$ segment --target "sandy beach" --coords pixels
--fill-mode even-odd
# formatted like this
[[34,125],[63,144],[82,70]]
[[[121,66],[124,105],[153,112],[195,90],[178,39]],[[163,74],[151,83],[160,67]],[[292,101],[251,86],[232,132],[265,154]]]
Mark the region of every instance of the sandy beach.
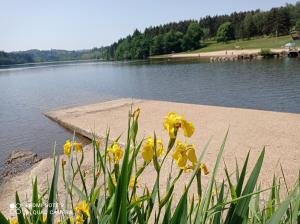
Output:
[[[154,58],[202,58],[221,57],[235,57],[243,55],[258,55],[261,51],[261,49],[239,49],[235,50],[227,50],[217,51],[193,53],[180,53],[157,56],[152,57]],[[274,49],[269,49],[274,53],[284,53],[288,52],[288,49],[278,48]]]
[[[196,145],[198,155],[211,137],[213,137],[203,161],[212,169],[220,146],[228,128],[229,136],[225,148],[224,161],[231,172],[235,169],[235,158],[238,164],[242,164],[247,152],[251,151],[249,166],[252,168],[264,146],[266,147],[266,156],[260,178],[263,186],[269,186],[274,172],[281,175],[279,164],[282,164],[288,184],[292,185],[298,176],[298,171],[300,167],[300,114],[295,114],[245,109],[220,107],[149,100],[129,99],[120,99],[111,101],[47,112],[46,116],[67,128],[90,138],[93,132],[100,137],[104,136],[106,128],[110,127],[112,140],[123,134],[120,140],[123,144],[126,135],[127,117],[129,108],[133,102],[133,108],[141,108],[139,131],[139,139],[152,135],[155,130],[158,137],[163,139],[163,144],[167,145],[168,135],[164,130],[162,124],[164,116],[171,111],[184,114],[186,119],[194,123],[196,130],[191,139],[185,139],[180,132],[178,138]],[[37,175],[40,186],[40,190],[44,190],[47,182],[47,176],[51,179],[52,171],[52,158],[47,158],[38,163],[31,169],[8,180],[1,186],[0,195],[1,200],[0,208],[5,214],[9,214],[9,204],[14,202],[15,191],[18,191],[22,199],[31,194],[31,180]],[[155,177],[155,169],[149,168],[143,174],[141,182],[148,185],[153,184]],[[84,168],[88,173],[90,168],[89,163],[92,159],[92,155],[89,145],[85,148],[86,156]],[[182,177],[177,190],[180,191],[189,178],[188,173]],[[166,184],[167,169],[171,162],[170,157],[166,162],[166,171],[163,176],[161,185]],[[220,172],[219,182],[225,175]],[[62,187],[61,179],[58,186]],[[206,176],[204,181],[210,177]]]

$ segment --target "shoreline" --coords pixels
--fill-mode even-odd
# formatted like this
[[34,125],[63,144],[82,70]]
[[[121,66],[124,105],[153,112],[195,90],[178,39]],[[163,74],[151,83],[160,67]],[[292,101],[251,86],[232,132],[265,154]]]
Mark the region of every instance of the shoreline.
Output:
[[62,65],[67,64],[65,65],[72,64],[89,63],[89,62],[93,63],[94,62],[104,62],[108,60],[100,59],[85,59],[77,60],[77,59],[75,60],[58,61],[54,61],[36,62],[28,63],[16,64],[0,65],[0,71],[2,70],[15,68],[30,67],[40,67],[47,66],[45,67],[52,66],[63,64]]
[[[154,56],[153,57],[149,57],[149,59],[163,59],[190,58],[200,58],[207,59],[213,57],[229,57],[227,58],[233,57],[237,57],[247,55],[252,55],[259,56],[261,50],[262,49],[259,48],[255,49],[250,49],[230,50],[224,50],[216,51],[202,52],[192,53],[194,52],[189,53],[187,52],[170,54]],[[271,52],[275,54],[287,54],[289,49],[275,48],[274,49],[270,49]]]

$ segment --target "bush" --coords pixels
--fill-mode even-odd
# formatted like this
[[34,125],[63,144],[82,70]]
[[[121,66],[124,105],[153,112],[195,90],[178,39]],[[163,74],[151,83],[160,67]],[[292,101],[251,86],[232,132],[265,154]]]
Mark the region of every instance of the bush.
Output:
[[[24,208],[20,207],[18,193],[16,193],[16,200],[18,216],[10,220],[0,213],[0,224],[19,223],[53,223],[54,219],[61,223],[154,223],[292,223],[299,221],[300,187],[299,181],[284,199],[280,197],[280,188],[281,184],[278,177],[274,177],[272,186],[268,189],[261,190],[257,182],[264,158],[265,149],[263,149],[253,169],[248,169],[249,152],[241,169],[237,166],[233,176],[225,167],[226,178],[220,183],[216,181],[217,173],[222,157],[228,133],[226,134],[211,172],[209,184],[205,188],[202,183],[202,176],[210,173],[203,160],[209,142],[197,158],[195,146],[181,141],[177,139],[177,133],[182,131],[187,139],[195,133],[193,124],[175,113],[170,113],[165,117],[164,126],[169,135],[169,139],[166,149],[156,135],[137,141],[139,109],[130,114],[128,120],[127,141],[123,148],[119,143],[119,137],[110,143],[108,130],[103,145],[95,136],[92,141],[93,148],[92,177],[92,186],[87,186],[85,173],[82,169],[82,164],[84,160],[84,151],[81,144],[75,141],[67,140],[64,146],[64,150],[67,160],[62,160],[57,155],[54,160],[54,172],[51,184],[45,193],[39,193],[37,179],[33,182],[32,199],[33,204],[43,203],[46,194],[49,204],[58,203],[57,190],[58,170],[62,171],[66,195],[69,201],[70,214],[54,215],[56,209],[60,211],[64,209],[59,207],[48,207],[46,215],[42,215],[42,208],[36,207],[30,208],[26,214]],[[160,184],[162,168],[165,164],[165,160],[170,154],[177,169],[177,176],[171,176],[171,166],[167,186],[163,190]],[[156,173],[156,180],[151,190],[146,186],[138,190],[141,174],[152,165]],[[173,200],[174,189],[182,175],[190,175],[190,179],[180,196],[178,201]],[[264,190],[270,192],[269,201],[261,203],[261,194]],[[197,187],[197,196],[190,195],[190,188],[194,182]],[[80,185],[76,185],[74,181],[75,177],[80,179]],[[136,158],[141,155],[142,162]]]
[[265,58],[269,58],[274,56],[274,55],[270,49],[261,49],[260,54],[262,56]]

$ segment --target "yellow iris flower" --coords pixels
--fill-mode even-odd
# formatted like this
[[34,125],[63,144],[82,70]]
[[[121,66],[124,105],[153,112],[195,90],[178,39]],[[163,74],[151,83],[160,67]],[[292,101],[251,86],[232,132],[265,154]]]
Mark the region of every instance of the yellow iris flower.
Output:
[[45,223],[47,222],[47,216],[46,215],[42,215],[42,222]]
[[72,149],[72,146],[74,146],[76,152],[82,152],[82,144],[77,142],[76,141],[72,142],[69,140],[67,140],[64,145],[64,154],[68,157],[70,157]]
[[[150,137],[148,137],[145,142],[143,146],[142,152],[142,156],[145,161],[149,162],[153,159],[154,153],[154,140]],[[156,151],[157,157],[160,157],[164,152],[164,150],[163,145],[161,140],[157,140]]]
[[165,118],[165,120],[163,124],[165,130],[167,130],[171,139],[177,138],[176,137],[177,129],[182,128],[184,132],[184,136],[189,137],[191,137],[193,134],[195,129],[193,124],[192,123],[185,120],[184,117],[185,116],[180,115],[180,116],[173,112],[170,112]]
[[172,112],[170,112],[165,118],[165,120],[163,124],[164,128],[168,131],[170,138],[175,138],[175,131],[180,127],[181,123],[181,121],[183,118],[182,116],[178,116],[176,113]]
[[64,145],[64,154],[69,157],[70,157],[71,152],[72,144],[70,140],[67,140]]
[[84,219],[83,219],[82,215],[78,214],[76,216],[76,224],[83,224],[84,223]]
[[78,214],[84,214],[89,217],[90,215],[89,211],[89,207],[85,200],[84,200],[78,204],[75,208],[75,212]]
[[18,219],[17,218],[13,218],[10,220],[10,224],[18,224]]
[[[179,167],[184,170],[187,171],[190,169],[194,168],[195,164],[196,164],[197,160],[195,152],[195,147],[196,146],[183,143],[181,141],[177,141],[177,144],[175,150],[172,155],[173,158],[176,162]],[[192,162],[191,163],[191,165],[187,165],[188,161]]]
[[131,177],[129,184],[129,186],[132,190],[134,187],[135,184],[137,188],[137,180],[135,180],[135,177]]
[[75,141],[74,144],[73,142],[76,152],[82,152],[82,144]]
[[117,164],[118,164],[121,159],[122,159],[123,155],[123,151],[122,149],[117,142],[114,142],[112,146],[113,147],[108,148],[108,157],[110,160],[114,160],[114,163]]
[[181,128],[182,128],[184,132],[184,136],[187,137],[191,137],[193,134],[195,129],[193,124],[192,123],[187,121],[183,119],[181,122]]

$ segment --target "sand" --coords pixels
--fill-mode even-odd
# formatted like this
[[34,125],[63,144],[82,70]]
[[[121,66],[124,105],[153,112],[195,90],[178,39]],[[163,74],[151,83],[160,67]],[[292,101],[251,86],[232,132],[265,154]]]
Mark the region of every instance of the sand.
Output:
[[[261,49],[242,49],[238,50],[231,50],[213,51],[209,52],[189,53],[180,53],[164,55],[160,56],[163,58],[201,58],[220,57],[229,57],[243,55],[258,55],[261,51]],[[286,49],[282,49],[278,48],[280,49],[272,49],[270,50],[274,53],[279,53],[288,52],[288,50]],[[155,56],[152,58],[156,58]],[[158,58],[160,57],[159,55]]]
[[[269,186],[274,172],[280,174],[279,164],[282,164],[288,184],[291,186],[297,179],[300,166],[300,115],[298,114],[265,111],[257,110],[200,105],[137,99],[120,99],[111,101],[53,111],[46,113],[48,117],[66,127],[90,138],[93,132],[100,137],[104,135],[106,128],[110,127],[112,140],[122,134],[120,141],[124,143],[126,132],[128,110],[133,102],[133,108],[141,108],[139,131],[139,139],[151,135],[155,131],[157,135],[166,145],[168,137],[162,126],[164,116],[171,111],[184,114],[186,119],[194,123],[196,130],[192,138],[185,139],[180,132],[179,138],[196,145],[198,155],[211,137],[212,139],[204,160],[210,170],[213,166],[219,149],[226,132],[229,127],[229,134],[224,153],[224,160],[231,171],[235,170],[235,158],[240,165],[242,164],[247,152],[251,151],[249,166],[253,167],[262,149],[266,146],[266,154],[260,178],[263,186]],[[31,187],[31,181],[35,176],[39,177],[41,188],[45,189],[47,175],[51,178],[51,159],[49,158],[41,161],[31,169],[9,180],[0,187],[0,210],[8,215],[9,209],[9,204],[14,201],[14,196],[16,189],[23,199],[26,194],[30,197]],[[141,179],[141,184],[152,185],[155,179],[155,171],[151,167],[146,169]],[[161,185],[165,187],[167,172],[172,159],[168,159],[162,178]],[[90,170],[89,162],[92,158],[91,151],[87,146],[85,169]],[[184,174],[176,192],[180,191],[189,178],[189,174]],[[218,182],[223,178],[224,174],[220,171]],[[204,181],[210,179],[208,174]]]

